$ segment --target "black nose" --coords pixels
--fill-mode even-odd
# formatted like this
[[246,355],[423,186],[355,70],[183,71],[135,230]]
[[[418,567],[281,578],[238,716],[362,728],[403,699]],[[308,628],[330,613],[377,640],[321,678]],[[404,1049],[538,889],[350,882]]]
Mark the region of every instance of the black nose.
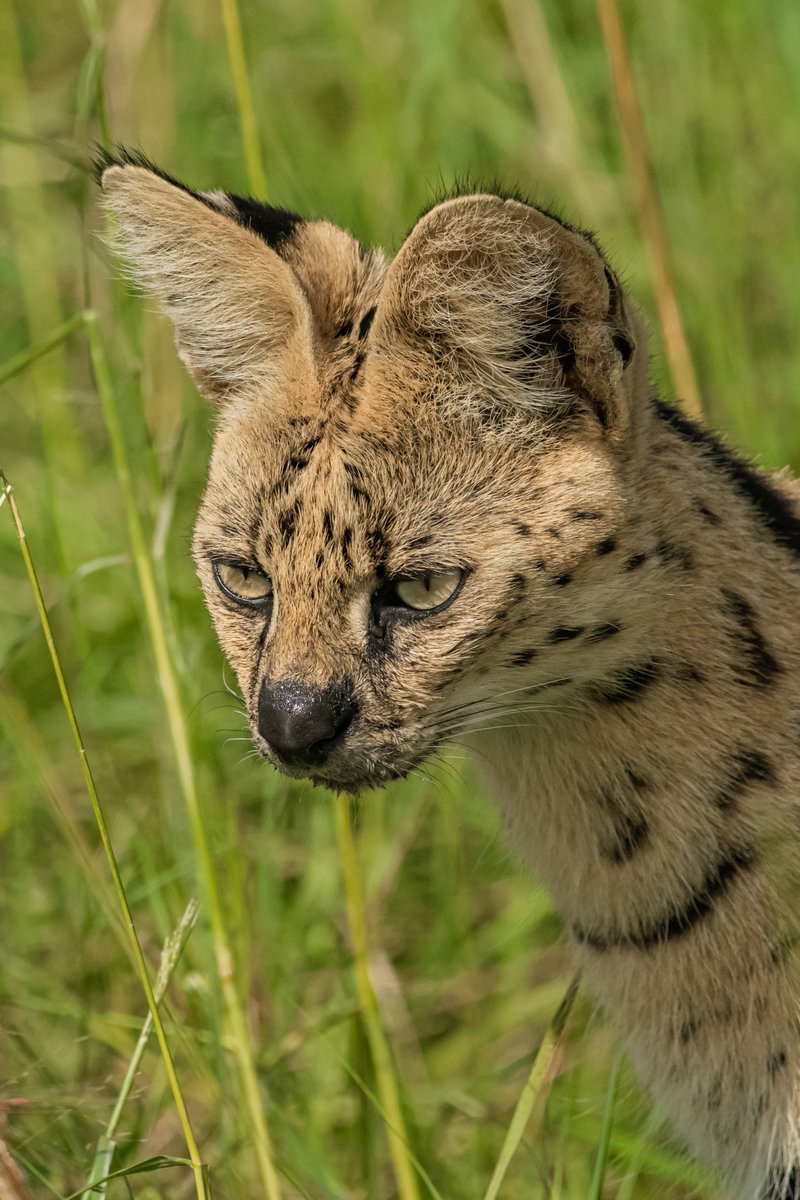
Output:
[[271,681],[265,680],[260,690],[258,708],[258,727],[261,734],[280,758],[290,765],[319,765],[339,742],[356,714],[357,708],[351,681],[340,681],[322,690],[291,680]]

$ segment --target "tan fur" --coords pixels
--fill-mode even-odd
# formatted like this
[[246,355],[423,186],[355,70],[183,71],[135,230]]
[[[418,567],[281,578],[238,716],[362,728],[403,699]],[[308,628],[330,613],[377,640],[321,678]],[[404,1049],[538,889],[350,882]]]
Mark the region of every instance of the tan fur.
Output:
[[[643,333],[606,263],[588,238],[522,203],[481,195],[446,201],[421,219],[390,266],[327,223],[300,224],[275,251],[229,216],[217,192],[203,202],[135,165],[107,169],[103,185],[135,275],[165,300],[185,360],[221,415],[193,549],[212,618],[247,703],[256,746],[271,756],[259,729],[258,696],[264,680],[299,680],[322,687],[348,676],[354,683],[359,717],[314,778],[353,790],[403,774],[447,740],[475,746],[515,846],[552,890],[590,987],[609,1011],[655,1100],[697,1154],[717,1165],[742,1197],[800,1196],[800,1043],[796,953],[800,803],[800,651],[797,638],[800,562],[740,480],[654,407],[648,387]],[[370,633],[372,598],[382,580],[437,568],[466,568],[463,590],[444,611],[394,627],[382,642]],[[272,579],[275,599],[271,619],[226,600],[212,577],[214,558],[250,564]],[[771,485],[790,505],[795,486],[780,478]]]

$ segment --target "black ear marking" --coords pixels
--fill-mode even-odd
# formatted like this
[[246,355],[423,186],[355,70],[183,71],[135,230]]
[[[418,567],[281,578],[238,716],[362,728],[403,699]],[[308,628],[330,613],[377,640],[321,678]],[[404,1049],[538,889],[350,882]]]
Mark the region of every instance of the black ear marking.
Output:
[[228,198],[236,210],[238,223],[242,225],[258,236],[272,249],[279,253],[284,243],[294,235],[298,227],[305,223],[303,218],[295,212],[278,207],[274,207],[248,197],[244,197],[228,193]]
[[102,183],[102,175],[108,168],[131,166],[146,170],[199,201],[214,212],[221,213],[258,236],[272,249],[279,253],[281,246],[295,233],[297,227],[306,223],[300,215],[289,210],[272,206],[252,198],[225,192],[217,200],[224,198],[230,206],[215,203],[213,197],[189,187],[158,167],[139,149],[130,150],[118,144],[112,152],[98,146],[93,157],[92,166],[98,183]]

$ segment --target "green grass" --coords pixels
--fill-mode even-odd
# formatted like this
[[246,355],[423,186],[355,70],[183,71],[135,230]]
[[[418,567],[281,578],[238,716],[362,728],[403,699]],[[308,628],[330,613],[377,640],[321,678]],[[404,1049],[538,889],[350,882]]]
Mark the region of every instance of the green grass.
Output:
[[[181,372],[164,321],[114,280],[91,180],[76,167],[93,139],[139,144],[161,165],[196,186],[259,190],[262,163],[269,200],[347,225],[364,240],[395,247],[430,196],[461,174],[513,184],[595,230],[653,323],[655,310],[599,26],[589,0],[380,0],[282,0],[238,9],[258,135],[238,117],[247,95],[218,0],[179,4],[44,2],[0,8],[0,463],[12,482],[150,975],[192,896],[202,907],[161,1006],[165,1031],[215,1200],[270,1196],[265,1157],[273,1147],[281,1196],[378,1200],[413,1195],[469,1200],[484,1196],[504,1154],[499,1200],[714,1197],[714,1184],[660,1133],[624,1062],[617,1079],[614,1033],[579,993],[550,1079],[510,1157],[506,1139],[528,1079],[539,1080],[554,1034],[547,1032],[572,975],[559,924],[541,890],[508,856],[492,809],[460,762],[362,799],[355,811],[357,864],[368,927],[357,985],[347,915],[357,881],[329,795],[282,779],[248,755],[245,730],[192,573],[187,544],[210,444],[210,414]],[[113,1115],[116,1171],[161,1156],[186,1159],[186,1143],[156,1040],[147,1045],[120,1116],[115,1110],[146,1014],[7,504],[0,508],[0,1137],[26,1170],[31,1197],[65,1197],[85,1185]],[[800,167],[800,11],[788,0],[765,9],[754,0],[717,4],[623,5],[621,9],[662,201],[678,296],[707,415],[766,466],[800,465],[796,181]],[[196,1195],[189,1166],[177,1165],[108,1181],[108,1198]],[[63,324],[92,308],[110,371],[106,392],[81,321]],[[667,395],[670,376],[655,335],[653,373]],[[387,1135],[387,1083],[396,1090],[395,1141]],[[362,977],[365,959],[378,1005],[374,1028]],[[34,353],[59,329],[65,337],[41,356]]]

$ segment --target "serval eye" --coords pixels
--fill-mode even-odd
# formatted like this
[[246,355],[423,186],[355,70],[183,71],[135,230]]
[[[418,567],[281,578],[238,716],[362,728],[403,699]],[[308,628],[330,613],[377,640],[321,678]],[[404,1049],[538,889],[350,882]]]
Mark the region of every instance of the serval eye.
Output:
[[215,560],[212,564],[215,579],[222,592],[231,599],[240,604],[252,607],[264,607],[272,601],[272,584],[268,577],[259,570],[246,566]]
[[395,598],[402,606],[421,612],[429,612],[441,607],[454,597],[463,580],[464,572],[458,568],[449,570],[428,572],[413,577],[396,580],[393,585]]

